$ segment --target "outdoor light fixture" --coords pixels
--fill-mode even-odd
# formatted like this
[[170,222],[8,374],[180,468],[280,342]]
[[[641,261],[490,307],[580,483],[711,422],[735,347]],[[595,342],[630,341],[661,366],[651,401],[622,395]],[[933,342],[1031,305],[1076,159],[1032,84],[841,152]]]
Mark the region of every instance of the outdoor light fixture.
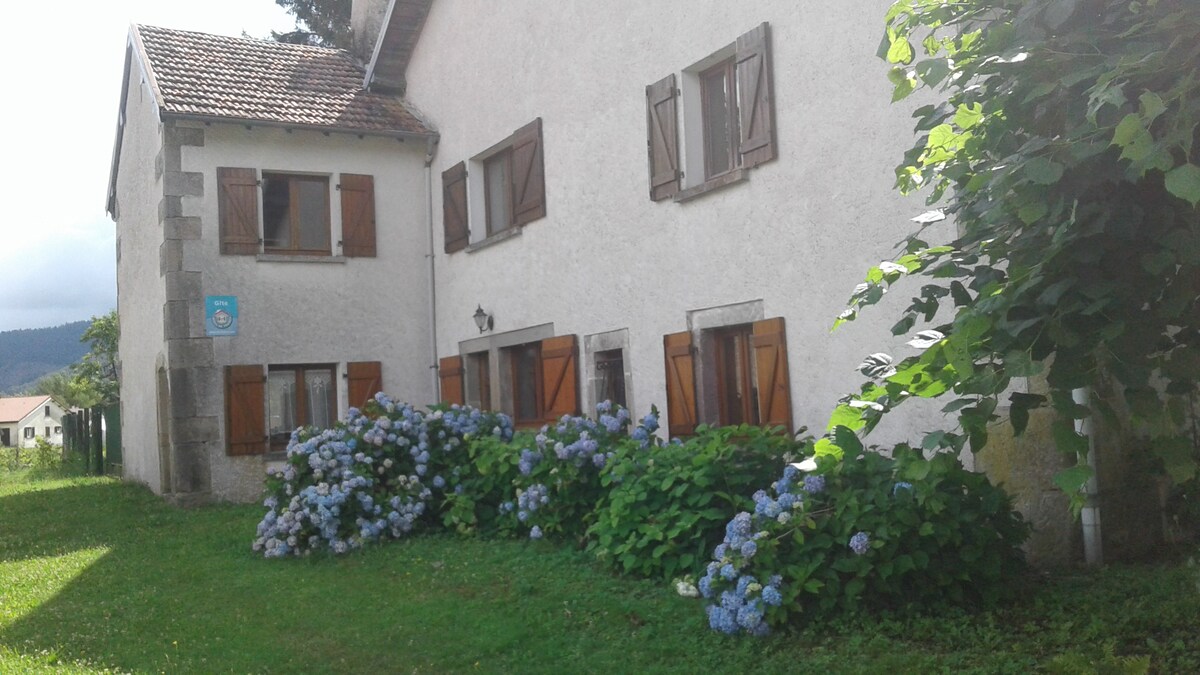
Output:
[[474,321],[478,328],[480,333],[482,333],[493,328],[493,317],[483,310],[481,306],[477,304],[477,308],[473,315]]

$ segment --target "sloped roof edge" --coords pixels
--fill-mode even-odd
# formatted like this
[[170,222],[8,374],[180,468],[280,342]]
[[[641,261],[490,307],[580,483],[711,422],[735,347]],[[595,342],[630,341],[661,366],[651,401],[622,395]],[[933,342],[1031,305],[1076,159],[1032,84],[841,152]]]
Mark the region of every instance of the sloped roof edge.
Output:
[[364,80],[364,87],[393,91],[403,94],[406,87],[406,70],[434,0],[389,0],[387,10],[369,62]]

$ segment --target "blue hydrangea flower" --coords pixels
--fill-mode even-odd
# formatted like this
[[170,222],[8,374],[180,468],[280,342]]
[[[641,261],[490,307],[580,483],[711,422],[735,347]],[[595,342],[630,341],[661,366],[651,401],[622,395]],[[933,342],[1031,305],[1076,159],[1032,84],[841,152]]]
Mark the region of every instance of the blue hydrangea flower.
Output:
[[858,555],[863,555],[869,550],[870,542],[869,536],[866,532],[860,531],[851,537],[849,542],[849,546],[854,553]]
[[542,530],[536,525],[532,527],[529,535],[531,539],[536,540],[541,539],[543,536]]
[[809,475],[804,478],[802,490],[810,494],[816,494],[825,490],[826,484],[826,478],[822,475]]
[[781,594],[777,588],[773,586],[766,586],[762,592],[762,598],[764,603],[770,606],[780,606],[782,602],[782,598]]
[[747,541],[740,547],[740,552],[744,558],[751,558],[757,553],[757,544],[753,541]]
[[907,490],[911,491],[913,487],[911,483],[902,481],[896,483],[893,487],[892,493],[894,497],[900,490]]

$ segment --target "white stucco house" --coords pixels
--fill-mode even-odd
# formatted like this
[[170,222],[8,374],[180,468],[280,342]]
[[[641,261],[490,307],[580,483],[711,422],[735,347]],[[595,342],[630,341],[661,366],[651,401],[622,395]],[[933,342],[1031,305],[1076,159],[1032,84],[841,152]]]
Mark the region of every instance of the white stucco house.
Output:
[[64,414],[64,407],[51,396],[0,397],[0,446],[27,448],[34,447],[39,438],[56,445],[61,445],[63,441],[62,419]]
[[[890,257],[916,205],[892,193],[893,169],[912,138],[909,111],[891,106],[886,67],[875,55],[885,0],[830,4],[817,14],[789,0],[568,3],[512,0],[482,8],[470,0],[355,0],[353,51],[329,50],[135,25],[130,34],[107,208],[117,222],[123,433],[126,476],[179,499],[252,499],[293,426],[327,423],[379,389],[417,403],[460,401],[511,413],[520,425],[534,425],[612,398],[641,413],[656,403],[672,435],[687,434],[700,422],[824,426],[837,399],[859,383],[855,368],[867,353],[891,349],[891,314],[881,309],[831,335],[830,326],[868,267]],[[910,437],[941,422],[927,410],[888,420],[880,439]]]

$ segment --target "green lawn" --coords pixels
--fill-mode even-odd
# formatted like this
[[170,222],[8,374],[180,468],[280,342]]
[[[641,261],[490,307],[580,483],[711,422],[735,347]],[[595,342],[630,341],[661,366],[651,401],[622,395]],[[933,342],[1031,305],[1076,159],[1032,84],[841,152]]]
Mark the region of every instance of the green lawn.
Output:
[[1065,576],[1029,584],[1011,606],[991,613],[899,619],[866,619],[755,640],[724,638],[708,632],[700,603],[678,597],[662,584],[617,578],[553,543],[463,540],[447,536],[421,537],[336,559],[326,557],[266,562],[248,547],[261,508],[224,506],[185,511],[168,506],[145,490],[108,479],[13,477],[0,474],[0,673],[53,672],[301,672],[305,673],[456,672],[882,672],[1028,672],[1040,667],[1063,672],[1088,672],[1070,666],[1097,662],[1106,653],[1148,656],[1156,672],[1200,672],[1200,644],[1195,627],[1200,614],[1200,572],[1183,564],[1112,568],[1094,576]]

